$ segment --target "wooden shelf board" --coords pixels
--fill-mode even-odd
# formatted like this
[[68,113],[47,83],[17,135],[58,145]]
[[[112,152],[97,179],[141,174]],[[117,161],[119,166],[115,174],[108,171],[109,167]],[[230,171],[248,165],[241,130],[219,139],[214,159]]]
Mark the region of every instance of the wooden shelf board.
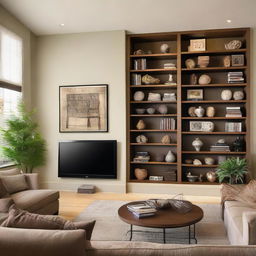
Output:
[[179,182],[175,181],[158,181],[144,180],[140,180],[130,179],[132,180],[128,180],[128,182],[133,183],[157,183],[172,184],[176,184]]
[[139,146],[177,146],[177,143],[164,144],[162,143],[130,143],[130,145]]
[[149,85],[128,85],[132,88],[177,88],[177,85],[173,85],[159,84],[151,85],[153,84]]
[[130,130],[130,132],[173,132],[174,133],[178,131],[176,130],[167,130],[153,129],[149,129],[147,130]]
[[247,49],[239,49],[231,50],[227,50],[223,49],[225,50],[218,50],[214,51],[210,50],[206,51],[184,51],[180,53],[183,55],[192,55],[197,54],[195,55],[199,54],[198,55],[204,54],[202,55],[207,54],[224,54],[239,53],[243,53],[247,51]]
[[131,73],[151,72],[176,72],[177,70],[177,68],[171,69],[167,69],[161,68],[159,69],[152,69],[136,70],[130,70]]
[[173,57],[177,56],[177,53],[158,53],[156,54],[148,54],[134,55],[130,55],[130,58],[155,58],[153,57],[160,58]]
[[244,155],[247,153],[245,152],[221,152],[205,151],[182,151],[183,154],[196,154],[194,155],[199,154],[212,154],[217,155],[222,154],[226,155],[224,154],[229,155]]
[[225,83],[221,84],[210,84],[202,85],[198,84],[194,85],[181,85],[181,86],[186,88],[193,87],[212,87],[214,89],[216,87],[242,87],[247,86],[247,83],[237,83],[231,84],[233,83]]
[[215,182],[209,182],[205,181],[201,182],[197,181],[199,182],[195,182],[183,181],[182,184],[186,184],[197,185],[221,185],[221,183]]
[[197,68],[183,68],[180,70],[185,71],[212,71],[219,70],[223,71],[224,69],[224,71],[233,70],[245,69],[248,67],[246,66],[238,66],[240,67],[234,66],[236,67],[213,67]]
[[153,162],[155,161],[147,162],[133,162],[133,161],[129,163],[133,164],[137,164],[141,165],[139,164],[148,165],[177,165],[177,162],[169,163],[171,162]]
[[129,116],[134,117],[175,117],[178,115],[176,114],[132,114]]
[[248,101],[246,100],[207,100],[197,101],[189,100],[187,101],[182,101],[183,104],[198,104],[198,103],[202,104],[200,103],[205,104],[212,103],[212,104],[216,103],[217,104],[223,104],[236,103],[240,104],[238,103],[242,104],[240,103],[245,103]]
[[209,135],[213,134],[211,135],[219,135],[217,134],[223,135],[221,134],[226,135],[237,135],[235,134],[239,135],[246,134],[246,132],[195,132],[185,131],[187,132],[182,132],[182,134],[200,134],[204,135],[203,134]]
[[173,104],[175,103],[176,105],[177,101],[130,101],[131,104],[152,104],[150,103],[159,104]]
[[198,168],[216,168],[219,166],[217,165],[206,165],[204,164],[200,165],[186,164],[182,164],[183,167]]
[[183,120],[231,120],[238,119],[238,120],[242,119],[242,120],[247,118],[245,117],[182,117]]

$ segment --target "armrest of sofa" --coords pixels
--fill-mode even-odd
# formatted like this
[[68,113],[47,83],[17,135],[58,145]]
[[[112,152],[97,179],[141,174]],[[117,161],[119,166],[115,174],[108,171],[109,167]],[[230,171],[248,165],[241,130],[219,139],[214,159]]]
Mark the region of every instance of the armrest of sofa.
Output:
[[38,189],[39,189],[38,174],[36,173],[26,173],[24,174],[26,178],[26,179],[29,189],[33,190]]
[[0,249],[1,255],[16,256],[33,256],[37,255],[58,256],[85,256],[86,243],[84,238],[85,238],[85,230],[52,230],[30,229],[24,229],[10,228],[0,227]]
[[1,198],[0,201],[0,212],[5,213],[7,213],[9,211],[9,207],[13,204],[14,204],[14,201],[10,198]]
[[256,211],[249,211],[247,212],[243,212],[242,218],[243,222],[243,236],[244,244],[249,245],[256,245]]

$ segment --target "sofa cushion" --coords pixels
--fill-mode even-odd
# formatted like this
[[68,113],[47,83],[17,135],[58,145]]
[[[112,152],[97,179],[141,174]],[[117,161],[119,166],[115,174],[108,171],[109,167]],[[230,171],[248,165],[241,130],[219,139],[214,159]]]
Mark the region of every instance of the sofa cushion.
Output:
[[46,215],[42,215],[31,213],[27,211],[19,209],[14,205],[12,205],[9,210],[8,218],[0,225],[3,227],[21,228],[28,229],[58,229],[69,230],[82,229],[86,231],[86,235],[85,240],[90,240],[95,223],[95,221],[89,222],[82,221],[80,222],[74,222],[66,220],[58,216]]
[[240,193],[239,193],[235,196],[235,200],[246,203],[252,207],[256,208],[256,180],[252,180],[248,183],[250,184],[245,185],[243,189],[242,189]]
[[7,213],[8,213],[10,206],[14,204],[14,201],[10,198],[0,198],[0,212]]
[[0,179],[0,198],[1,198],[5,197],[9,195],[5,187],[2,182],[1,177]]
[[7,219],[8,215],[8,213],[6,213],[0,212],[0,225]]
[[7,192],[10,194],[26,190],[27,188],[28,190],[28,185],[26,181],[25,175],[21,174],[17,175],[5,176],[3,176],[1,178],[2,183],[4,186]]
[[14,201],[18,208],[20,208],[26,210],[30,212],[35,212],[39,209],[42,208],[47,205],[56,200],[58,200],[59,196],[59,192],[57,191],[51,190],[42,189],[38,190],[27,190],[16,193],[11,195],[11,197]]
[[8,176],[21,174],[20,170],[16,168],[12,168],[12,169],[5,170],[1,170],[0,172],[0,176]]
[[85,235],[83,230],[41,230],[37,229],[29,230],[9,228],[0,227],[0,249],[1,255],[10,256],[36,256],[34,255],[43,256],[85,256],[85,244],[84,237]]

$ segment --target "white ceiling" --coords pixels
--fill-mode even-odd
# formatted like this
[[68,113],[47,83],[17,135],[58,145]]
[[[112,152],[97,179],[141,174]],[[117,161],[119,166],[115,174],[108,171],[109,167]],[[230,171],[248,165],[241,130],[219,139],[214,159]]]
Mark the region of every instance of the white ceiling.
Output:
[[[84,32],[112,30],[126,30],[133,33],[171,31],[218,28],[239,27],[256,27],[256,20],[255,16],[256,6],[256,0],[0,0],[1,4],[28,27],[37,35]],[[226,23],[227,18],[233,21],[231,23]],[[62,22],[66,26],[59,26]]]

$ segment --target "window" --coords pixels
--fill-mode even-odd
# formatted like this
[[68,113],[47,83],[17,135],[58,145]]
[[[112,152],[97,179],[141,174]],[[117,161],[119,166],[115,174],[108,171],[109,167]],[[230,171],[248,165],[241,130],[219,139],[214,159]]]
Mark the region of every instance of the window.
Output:
[[[10,118],[12,114],[17,114],[17,108],[21,95],[22,78],[23,66],[22,64],[23,60],[22,39],[15,34],[1,26],[0,27],[0,128],[6,128],[6,120]],[[0,166],[11,164],[8,160],[4,158],[0,151]],[[3,141],[0,135],[0,145],[3,145]]]

